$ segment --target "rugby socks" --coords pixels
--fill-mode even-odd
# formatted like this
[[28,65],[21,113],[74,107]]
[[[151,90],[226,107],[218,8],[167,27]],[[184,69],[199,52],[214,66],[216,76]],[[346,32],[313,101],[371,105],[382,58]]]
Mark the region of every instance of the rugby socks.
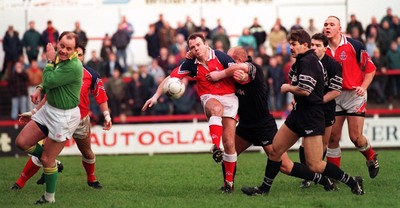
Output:
[[212,141],[213,144],[220,148],[220,143],[223,130],[222,123],[222,117],[215,116],[211,116],[208,123],[209,123],[209,128],[210,134]]
[[82,158],[82,164],[86,172],[87,176],[87,181],[90,182],[96,182],[97,180],[95,174],[94,175],[95,169],[95,158],[91,159],[87,159],[83,157]]
[[263,183],[259,188],[263,193],[269,192],[273,182],[278,173],[279,173],[282,162],[283,161],[278,161],[280,162],[273,161],[268,158],[267,165],[266,164],[265,174],[264,178]]
[[357,148],[364,156],[368,161],[371,160],[373,160],[375,155],[375,151],[373,150],[371,145],[369,144],[368,140],[367,140],[365,145],[363,147],[359,148]]
[[236,151],[234,154],[230,154],[224,153],[223,156],[223,167],[224,177],[224,181],[233,182],[234,182],[235,173],[236,173],[237,154]]
[[357,184],[353,178],[351,176],[344,172],[339,168],[335,165],[328,162],[327,163],[325,169],[322,174],[327,177],[335,179],[344,183],[351,188],[354,188]]
[[30,154],[35,156],[40,159],[42,155],[43,149],[43,147],[39,144],[37,144],[31,147],[24,151]]
[[299,148],[299,156],[301,164],[305,164],[306,166],[306,161],[305,157],[304,148],[305,147],[301,146]]
[[326,185],[326,184],[328,181],[326,177],[323,177],[323,175],[319,173],[312,172],[306,165],[300,163],[294,162],[294,166],[293,166],[292,170],[289,175],[292,176],[304,179],[311,181],[313,181],[322,185]]
[[53,167],[47,168],[43,168],[44,170],[46,185],[46,191],[44,195],[46,200],[49,201],[55,201],[55,192],[57,181],[58,175],[58,171],[57,164]]
[[327,148],[326,159],[327,157],[327,162],[329,162],[337,166],[338,167],[340,167],[341,155],[341,151],[340,147],[336,148]]
[[32,160],[32,157],[30,157],[25,166],[20,176],[16,182],[16,183],[19,187],[23,188],[26,182],[34,175],[39,171],[40,167],[41,166],[37,166]]

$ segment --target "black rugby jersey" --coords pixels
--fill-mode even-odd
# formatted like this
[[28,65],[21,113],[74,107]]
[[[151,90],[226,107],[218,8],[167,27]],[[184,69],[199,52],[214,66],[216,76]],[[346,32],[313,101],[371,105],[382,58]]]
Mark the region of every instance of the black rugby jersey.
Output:
[[238,108],[239,121],[241,124],[246,123],[250,123],[254,124],[261,121],[266,118],[272,118],[268,108],[268,89],[261,67],[254,63],[250,59],[246,61],[249,65],[249,71],[248,73],[251,80],[248,84],[243,84],[236,83],[236,94],[239,100],[239,110]]
[[296,59],[296,62],[292,66],[289,72],[289,78],[293,86],[299,86],[303,90],[310,92],[309,96],[301,96],[293,95],[297,105],[308,106],[312,105],[323,104],[323,100],[325,80],[325,70],[322,65],[317,56],[313,52],[313,50],[309,50],[303,54],[299,54]]
[[[343,79],[342,78],[342,68],[340,64],[334,59],[328,55],[324,55],[324,56],[321,60],[322,64],[325,69],[327,73],[327,81],[326,79],[324,94],[328,93],[329,91],[336,90],[340,92],[341,92]],[[332,100],[327,103],[324,105],[331,106],[335,106],[336,104],[335,100]]]

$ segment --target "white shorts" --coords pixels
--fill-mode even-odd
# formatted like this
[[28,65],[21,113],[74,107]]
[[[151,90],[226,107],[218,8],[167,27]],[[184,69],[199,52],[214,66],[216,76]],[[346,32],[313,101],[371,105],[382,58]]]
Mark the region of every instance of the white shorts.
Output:
[[342,91],[340,95],[335,99],[336,103],[336,107],[335,111],[338,113],[347,114],[365,114],[366,110],[367,98],[367,92],[365,92],[364,96],[358,96],[355,92],[354,90],[349,91],[345,90],[347,91]]
[[33,115],[31,119],[42,125],[47,127],[49,132],[48,135],[49,138],[57,142],[61,142],[65,141],[70,138],[71,138],[74,132],[78,126],[80,121],[80,111],[78,107],[71,109],[66,110],[60,109],[53,107],[46,102],[44,106],[34,115]]
[[232,93],[232,94],[223,95],[219,95],[205,94],[201,96],[200,97],[201,102],[203,107],[203,109],[205,109],[205,105],[209,99],[213,98],[217,100],[223,105],[224,109],[222,117],[229,117],[235,119],[237,119],[238,103],[238,99],[236,95]]
[[81,119],[81,120],[79,124],[72,137],[75,139],[84,139],[88,138],[90,131],[90,116],[88,115]]

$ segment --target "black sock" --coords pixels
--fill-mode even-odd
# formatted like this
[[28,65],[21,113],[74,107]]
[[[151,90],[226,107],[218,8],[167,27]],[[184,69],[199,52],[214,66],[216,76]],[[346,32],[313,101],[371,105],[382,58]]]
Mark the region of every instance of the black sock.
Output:
[[306,160],[304,151],[304,147],[302,146],[300,146],[299,149],[299,155],[300,161],[301,163],[306,165]]
[[292,176],[304,179],[311,181],[313,181],[322,185],[324,185],[327,183],[327,179],[321,174],[319,173],[313,172],[305,165],[300,163],[294,162],[294,165],[292,170],[289,175]]
[[353,188],[357,185],[355,181],[351,176],[344,172],[338,167],[331,163],[327,162],[325,169],[322,174],[325,176],[335,179],[344,183],[351,188]]
[[274,179],[278,173],[279,173],[282,162],[283,161],[276,162],[269,159],[268,159],[265,171],[265,174],[263,183],[260,187],[260,190],[264,192],[269,192],[270,189],[272,185]]

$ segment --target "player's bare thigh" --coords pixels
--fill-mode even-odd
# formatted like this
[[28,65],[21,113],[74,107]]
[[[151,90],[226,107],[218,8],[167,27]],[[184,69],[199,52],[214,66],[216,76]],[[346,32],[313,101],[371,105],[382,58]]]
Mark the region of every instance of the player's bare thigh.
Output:
[[16,145],[23,150],[27,150],[29,148],[33,146],[38,142],[46,137],[46,135],[44,134],[36,123],[35,121],[31,120],[21,131],[18,135],[16,139]]
[[282,156],[290,147],[294,145],[297,140],[299,139],[298,135],[287,127],[286,124],[282,124],[275,136],[273,141],[271,154],[269,156],[271,160],[276,161],[280,161]]
[[207,118],[211,118],[209,117],[214,116],[222,117],[223,113],[223,105],[218,100],[214,98],[209,98],[205,104],[205,107],[204,107]]

